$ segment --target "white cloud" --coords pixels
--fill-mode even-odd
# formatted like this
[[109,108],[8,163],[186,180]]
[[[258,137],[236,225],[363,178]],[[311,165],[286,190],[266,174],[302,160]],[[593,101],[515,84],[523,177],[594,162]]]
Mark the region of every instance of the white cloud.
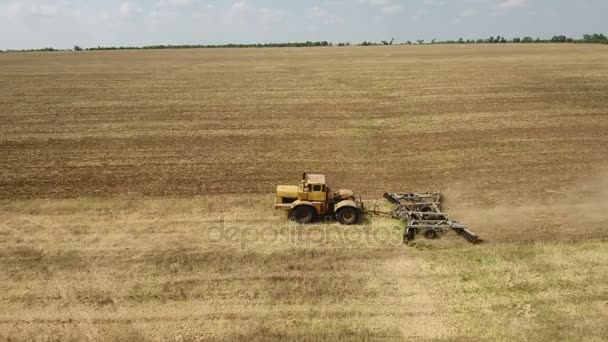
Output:
[[75,8],[66,0],[55,1],[33,0],[24,0],[20,1],[7,1],[4,3],[0,3],[0,16],[4,15],[11,19],[15,19],[19,17],[28,17],[47,18],[71,16],[78,15],[80,11]]
[[403,8],[399,2],[392,0],[360,0],[360,3],[369,5],[377,7],[379,7],[383,13],[388,14],[393,14],[401,11]]
[[344,19],[340,17],[331,13],[317,5],[314,6],[308,9],[308,17],[321,20],[325,23],[330,24],[336,24],[343,23]]
[[280,22],[284,21],[288,15],[285,11],[278,9],[266,7],[257,7],[248,0],[238,0],[231,5],[226,11],[217,13],[230,30],[238,28],[245,30],[251,30],[251,27],[258,27],[264,30]]
[[417,20],[422,19],[420,18],[424,16],[429,12],[425,9],[419,9],[414,12],[414,13],[415,14],[410,17],[414,20]]
[[42,16],[51,16],[49,17],[55,16],[59,14],[59,9],[56,5],[40,4],[33,4],[26,9],[28,10],[30,14]]
[[316,17],[323,17],[327,15],[327,12],[323,9],[317,5],[316,5],[308,9],[309,16]]
[[264,22],[276,22],[280,21],[284,18],[286,14],[282,11],[274,9],[269,8],[265,8],[261,7],[263,8],[258,8],[255,10],[256,14],[259,18],[261,20]]
[[490,17],[501,17],[506,16],[507,13],[504,11],[491,11],[493,12],[489,12],[488,15]]
[[445,5],[446,3],[447,5],[447,1],[443,0],[444,1],[436,0],[425,0],[423,1],[424,5],[431,6],[435,6],[440,7]]
[[476,9],[468,9],[463,11],[462,16],[467,17],[477,16],[481,14],[481,11]]
[[393,4],[385,6],[382,9],[383,12],[387,14],[390,14],[398,12],[402,10],[402,6],[398,4]]
[[361,3],[377,6],[383,6],[388,5],[393,2],[390,0],[360,0]]
[[193,0],[159,0],[156,4],[156,6],[161,8],[174,7],[184,7],[189,6],[193,4]]
[[249,8],[248,0],[240,0],[234,3],[233,2],[232,8],[235,9],[240,10],[244,10]]
[[125,2],[123,3],[122,3],[119,9],[120,13],[124,16],[128,16],[134,14],[143,12],[143,10],[135,4],[129,2]]
[[509,9],[525,7],[526,6],[527,0],[505,0],[501,2],[496,6],[496,7],[500,9]]

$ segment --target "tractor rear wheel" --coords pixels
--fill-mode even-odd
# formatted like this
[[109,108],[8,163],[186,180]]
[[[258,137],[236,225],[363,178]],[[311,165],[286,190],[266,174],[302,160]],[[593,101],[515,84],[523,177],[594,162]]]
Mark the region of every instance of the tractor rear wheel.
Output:
[[294,220],[298,223],[303,224],[311,223],[315,218],[316,216],[315,210],[313,207],[307,206],[300,206],[293,209],[292,216]]
[[354,208],[350,207],[346,207],[338,210],[336,214],[338,220],[341,224],[348,225],[352,225],[356,223],[358,219],[358,211]]

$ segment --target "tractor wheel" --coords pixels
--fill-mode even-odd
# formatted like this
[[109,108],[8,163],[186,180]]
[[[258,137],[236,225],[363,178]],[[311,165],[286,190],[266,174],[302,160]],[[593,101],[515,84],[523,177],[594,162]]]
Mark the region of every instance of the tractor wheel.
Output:
[[354,208],[350,207],[346,207],[339,210],[336,215],[339,222],[344,225],[352,225],[356,223],[358,219],[358,211]]
[[435,229],[427,229],[424,233],[424,237],[427,239],[436,239],[438,237],[437,232]]
[[307,206],[299,206],[294,209],[292,213],[292,217],[296,222],[301,224],[305,224],[313,222],[316,216],[315,210],[313,207]]

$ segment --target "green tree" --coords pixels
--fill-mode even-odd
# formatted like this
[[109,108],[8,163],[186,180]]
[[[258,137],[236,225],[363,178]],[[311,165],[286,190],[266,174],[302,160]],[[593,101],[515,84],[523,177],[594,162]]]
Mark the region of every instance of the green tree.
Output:
[[527,36],[525,37],[520,41],[523,43],[533,43],[534,41],[535,40],[531,37]]
[[608,41],[608,39],[604,34],[600,33],[600,34],[595,33],[593,34],[587,34],[583,35],[583,41],[589,43],[599,43]]
[[552,42],[557,42],[562,43],[566,42],[567,38],[566,36],[562,35],[558,36],[553,36],[551,39]]

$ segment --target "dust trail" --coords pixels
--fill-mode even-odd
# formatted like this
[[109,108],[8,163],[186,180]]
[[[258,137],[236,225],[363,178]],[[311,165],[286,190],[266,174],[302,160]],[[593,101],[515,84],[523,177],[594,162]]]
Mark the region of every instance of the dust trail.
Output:
[[565,190],[557,190],[547,189],[541,200],[528,198],[522,193],[522,203],[518,204],[479,205],[467,204],[476,202],[468,200],[464,184],[457,184],[444,193],[449,200],[451,215],[454,219],[465,223],[482,236],[492,241],[558,240],[569,240],[585,238],[608,238],[608,167],[603,167],[590,176],[580,180],[573,186],[569,187]]

